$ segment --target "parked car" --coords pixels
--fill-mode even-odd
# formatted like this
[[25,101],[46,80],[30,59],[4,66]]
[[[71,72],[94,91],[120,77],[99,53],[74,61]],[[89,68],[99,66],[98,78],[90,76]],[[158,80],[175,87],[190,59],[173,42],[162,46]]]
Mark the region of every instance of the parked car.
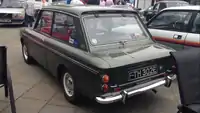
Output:
[[126,98],[155,88],[162,85],[169,87],[175,75],[171,75],[167,73],[173,66],[173,61],[170,55],[170,52],[175,50],[165,46],[154,42],[151,38],[149,33],[140,20],[138,15],[134,10],[96,6],[58,6],[53,5],[42,9],[39,13],[39,15],[33,28],[25,28],[20,32],[23,58],[28,65],[36,61],[41,65],[52,73],[61,83],[63,87],[65,96],[67,100],[73,103],[76,103],[82,95],[86,96],[97,101],[98,103],[105,104],[121,101],[125,102]]
[[6,1],[2,3],[0,7],[0,22],[1,26],[3,24],[24,24],[25,15],[24,2],[20,1],[22,2],[18,1],[10,1],[8,4],[7,1]]
[[175,49],[178,50],[184,49],[190,47],[199,47],[200,45],[200,22],[199,24],[200,19],[200,15],[199,10],[200,12],[200,6],[183,6],[181,7],[175,7],[167,8],[162,11],[150,20],[147,24],[147,26],[154,39],[160,43],[170,46]]
[[148,8],[143,9],[138,12],[145,17],[146,17],[148,12],[153,10],[153,6],[149,6]]
[[162,10],[166,8],[172,7],[183,6],[187,6],[190,4],[188,2],[184,1],[176,0],[172,0],[174,1],[160,1],[156,3],[153,7],[154,8],[150,7],[146,10],[148,11],[144,11],[144,16],[145,16],[147,21],[148,21],[154,16],[160,12]]
[[119,8],[128,9],[137,11],[140,17],[143,21],[145,21],[145,17],[142,15],[140,14],[142,13],[139,13],[141,9],[142,8],[135,8],[130,4],[127,3],[126,5],[112,5],[109,7]]

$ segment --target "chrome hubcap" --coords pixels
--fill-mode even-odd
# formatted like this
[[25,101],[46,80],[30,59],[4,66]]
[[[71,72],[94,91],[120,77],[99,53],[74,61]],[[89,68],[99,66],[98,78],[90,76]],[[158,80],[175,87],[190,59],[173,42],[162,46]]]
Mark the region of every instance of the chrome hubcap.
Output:
[[74,95],[74,85],[73,80],[70,74],[69,73],[65,73],[63,79],[63,83],[64,89],[67,95],[70,97]]
[[23,55],[26,61],[28,59],[28,55],[27,48],[24,44],[23,47]]

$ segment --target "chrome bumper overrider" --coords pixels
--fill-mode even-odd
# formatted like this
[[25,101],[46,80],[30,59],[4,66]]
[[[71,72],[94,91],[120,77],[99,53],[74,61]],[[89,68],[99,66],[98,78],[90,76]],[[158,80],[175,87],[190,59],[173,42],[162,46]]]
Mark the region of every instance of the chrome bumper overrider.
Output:
[[176,75],[172,75],[174,76],[167,76],[166,78],[160,79],[153,83],[150,84],[146,83],[149,85],[144,85],[141,87],[137,88],[131,87],[133,88],[126,89],[117,94],[116,94],[109,96],[100,96],[96,97],[96,101],[101,104],[109,104],[114,102],[121,101],[124,103],[125,103],[125,100],[130,97],[134,95],[139,94],[146,91],[153,89],[159,86],[165,85],[166,87],[170,87],[171,83],[175,78],[176,80]]

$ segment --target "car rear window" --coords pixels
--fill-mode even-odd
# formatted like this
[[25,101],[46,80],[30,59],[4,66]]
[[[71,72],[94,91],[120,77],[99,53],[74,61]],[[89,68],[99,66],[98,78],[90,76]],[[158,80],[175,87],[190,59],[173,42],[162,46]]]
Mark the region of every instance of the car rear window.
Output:
[[117,43],[121,41],[125,41],[129,40],[134,41],[142,40],[150,38],[149,37],[141,23],[138,17],[134,14],[98,14],[98,16],[90,15],[84,16],[84,18],[83,18],[85,30],[89,39],[90,43],[94,46],[97,45],[101,45],[113,43]]

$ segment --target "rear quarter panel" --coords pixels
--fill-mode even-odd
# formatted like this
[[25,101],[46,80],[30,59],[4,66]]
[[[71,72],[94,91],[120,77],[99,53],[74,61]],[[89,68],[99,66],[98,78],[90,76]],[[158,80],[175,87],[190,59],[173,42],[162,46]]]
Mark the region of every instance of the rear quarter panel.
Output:
[[[54,76],[58,76],[58,69],[59,65],[64,65],[69,72],[74,76],[77,86],[77,87],[81,94],[88,96],[91,98],[95,97],[97,95],[101,94],[101,79],[99,74],[100,72],[100,70],[96,68],[89,64],[89,62],[86,62],[82,59],[76,54],[72,54],[74,53],[67,50],[69,49],[65,49],[66,45],[60,42],[50,39],[46,42],[47,48],[48,46],[47,53],[47,61],[48,69]],[[85,54],[85,52],[77,49],[72,49],[78,52],[75,53],[81,54]]]

